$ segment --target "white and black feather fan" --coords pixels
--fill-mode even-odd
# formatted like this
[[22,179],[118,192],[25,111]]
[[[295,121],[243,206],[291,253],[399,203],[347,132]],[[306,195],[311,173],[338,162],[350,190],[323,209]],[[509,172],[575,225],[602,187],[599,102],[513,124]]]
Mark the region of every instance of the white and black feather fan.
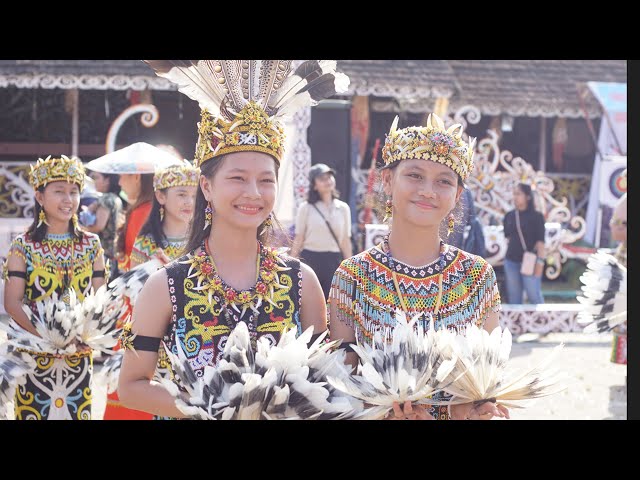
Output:
[[120,297],[125,296],[130,299],[131,305],[135,305],[139,294],[150,275],[156,271],[162,266],[162,262],[156,258],[152,258],[151,260],[139,265],[124,273],[109,283],[109,287],[112,297]]
[[546,396],[562,391],[565,387],[559,384],[559,378],[548,368],[564,345],[560,344],[542,361],[537,365],[520,370],[510,370],[508,363],[512,345],[512,337],[509,330],[497,327],[490,333],[472,324],[461,333],[454,333],[445,329],[436,331],[436,342],[439,350],[449,356],[453,356],[456,360],[451,376],[452,382],[443,389],[453,396],[447,403],[454,404],[473,402],[479,404],[488,401],[496,402],[511,408],[518,408],[523,406],[513,402]]
[[320,336],[312,345],[308,346],[312,333],[312,326],[296,339],[294,328],[283,333],[277,345],[271,346],[266,338],[258,339],[256,352],[251,348],[248,327],[241,321],[229,336],[221,359],[215,367],[206,366],[202,376],[196,376],[181,347],[177,347],[178,355],[168,352],[172,367],[179,381],[180,389],[171,381],[165,379],[161,380],[176,398],[176,406],[185,414],[196,419],[253,419],[335,419],[366,418],[366,411],[361,402],[338,391],[326,382],[327,374],[340,378],[349,375],[350,370],[344,363],[345,354],[342,350],[330,351],[337,342],[322,343],[327,333]]
[[37,315],[27,305],[22,306],[39,336],[34,335],[20,327],[12,318],[8,324],[0,323],[0,329],[6,330],[8,337],[7,342],[14,347],[56,355],[70,355],[77,352],[77,343],[79,342],[97,350],[110,354],[117,343],[120,331],[116,327],[116,322],[121,312],[122,304],[108,293],[106,285],[102,285],[95,293],[92,288],[82,302],[78,302],[75,290],[71,289],[64,294],[65,301],[61,300],[56,293],[41,301],[36,301]]
[[391,342],[385,342],[380,332],[375,332],[373,345],[361,344],[353,348],[361,359],[356,374],[342,380],[330,377],[327,380],[336,388],[368,403],[379,406],[377,410],[378,418],[382,418],[393,407],[393,403],[409,401],[419,404],[431,403],[431,396],[444,389],[451,381],[450,375],[454,366],[455,358],[444,354],[435,345],[435,334],[432,321],[431,328],[425,332],[423,328],[416,325],[419,315],[407,322],[405,312],[396,309],[396,325],[393,329]]
[[292,60],[144,60],[157,74],[177,84],[178,90],[199,103],[200,109],[206,109],[216,117],[222,117],[229,121],[248,103],[252,101],[260,105],[270,117],[281,120],[291,117],[298,108],[315,105],[320,100],[348,90],[349,77],[336,71],[336,61],[324,60],[310,60],[304,62],[292,73]]
[[627,269],[612,255],[602,252],[597,252],[589,257],[586,271],[580,278],[583,284],[582,294],[576,298],[583,306],[583,310],[578,315],[577,319],[578,323],[584,326],[584,333],[602,333],[610,331],[627,320]]
[[14,400],[15,391],[17,386],[25,383],[27,374],[35,369],[36,365],[32,357],[28,354],[23,352],[17,351],[15,347],[7,343],[4,343],[0,345],[0,419],[7,417],[6,407]]

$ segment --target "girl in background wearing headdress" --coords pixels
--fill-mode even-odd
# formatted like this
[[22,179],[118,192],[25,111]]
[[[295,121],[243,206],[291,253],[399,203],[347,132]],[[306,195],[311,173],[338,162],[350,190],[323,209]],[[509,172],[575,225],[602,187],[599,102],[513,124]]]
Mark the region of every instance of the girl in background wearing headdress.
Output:
[[[154,186],[155,196],[150,214],[134,243],[131,255],[131,269],[154,258],[165,264],[177,258],[182,254],[187,241],[187,236],[190,224],[193,219],[194,209],[200,171],[186,160],[183,164],[172,166],[158,170],[154,176]],[[169,378],[169,360],[163,347],[158,350],[159,359],[155,375],[156,381],[163,377]],[[155,420],[169,417],[154,416]]]
[[[455,227],[455,218],[452,213],[463,191],[464,182],[473,169],[472,155],[475,138],[469,144],[462,139],[462,126],[455,125],[447,129],[440,118],[431,113],[425,127],[397,128],[398,116],[393,122],[382,152],[384,163],[382,179],[387,199],[385,217],[392,219],[390,232],[380,244],[343,261],[334,275],[329,301],[331,339],[345,339],[341,347],[348,348],[357,341],[370,343],[378,330],[388,339],[395,325],[395,310],[401,308],[409,320],[418,314],[425,330],[429,328],[429,321],[433,317],[435,329],[443,328],[459,330],[472,323],[489,331],[498,326],[500,299],[494,270],[484,259],[447,244],[443,241]],[[394,418],[429,419],[489,419],[495,416],[509,416],[505,407],[489,402],[473,408],[471,403],[450,406],[394,406]],[[348,350],[347,361],[355,367],[358,358],[355,352]],[[446,400],[448,395],[440,393],[433,399]]]
[[[278,88],[287,82],[287,75],[292,72],[290,60],[247,61],[189,60],[183,61],[146,61],[157,73],[179,84],[180,90],[199,102],[202,112],[195,161],[201,172],[193,222],[186,248],[187,254],[152,274],[141,291],[134,309],[131,346],[136,352],[126,350],[119,379],[119,392],[125,405],[163,416],[185,417],[175,406],[173,396],[160,384],[153,381],[161,340],[176,354],[178,346],[184,351],[193,370],[200,376],[206,366],[215,366],[221,357],[229,335],[241,320],[247,324],[253,349],[258,338],[266,338],[272,345],[278,341],[284,329],[294,328],[300,333],[312,325],[317,336],[326,330],[326,306],[319,282],[312,269],[280,250],[268,246],[276,222],[273,212],[278,190],[278,174],[284,151],[284,130],[276,116],[281,112],[278,106],[292,96],[278,96]],[[322,75],[322,63],[309,62],[299,68],[315,79]],[[258,79],[252,90],[244,83],[247,78]],[[220,91],[200,90],[199,85],[205,85]],[[204,78],[202,82],[192,83],[193,77]],[[314,93],[314,89],[306,89],[307,98]]]
[[153,184],[155,195],[149,217],[136,238],[132,249],[130,269],[155,257],[165,264],[181,255],[186,244],[189,226],[193,218],[195,199],[198,186],[199,170],[185,160],[184,164],[172,166],[158,170],[155,174]]
[[[39,159],[29,175],[29,180],[35,191],[35,218],[27,232],[18,236],[12,241],[5,266],[5,283],[4,303],[6,311],[22,328],[35,335],[40,336],[22,308],[24,303],[37,315],[36,302],[56,294],[68,302],[69,288],[74,290],[78,301],[82,301],[92,287],[96,289],[105,283],[105,266],[103,252],[98,235],[81,230],[78,225],[77,212],[85,179],[84,167],[77,158],[63,157]],[[40,352],[30,352],[37,365],[36,370],[27,375],[26,383],[17,387],[15,398],[15,418],[19,420],[74,419],[91,420],[91,406],[92,350],[85,345],[78,344],[77,352],[71,355],[58,356]]]

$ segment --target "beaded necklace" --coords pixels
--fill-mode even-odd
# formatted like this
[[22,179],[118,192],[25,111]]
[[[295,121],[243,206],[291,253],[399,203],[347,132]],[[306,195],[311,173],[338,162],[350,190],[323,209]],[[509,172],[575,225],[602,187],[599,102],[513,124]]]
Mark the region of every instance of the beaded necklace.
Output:
[[[401,292],[397,278],[394,259],[391,253],[389,245],[389,235],[385,235],[383,242],[383,250],[387,257],[389,266],[390,267],[394,284],[402,309],[409,320],[409,310],[405,300]],[[444,253],[445,249],[444,242],[440,239],[439,265],[440,269],[438,276],[438,293],[436,300],[434,311],[434,315],[438,316],[438,319],[441,319],[439,314],[442,300],[443,290],[443,274],[445,266],[445,262]]]
[[61,299],[63,302],[68,304],[70,301],[70,294],[69,290],[73,281],[74,275],[75,260],[74,256],[75,250],[75,239],[72,233],[69,239],[68,234],[57,234],[47,233],[42,242],[47,244],[51,252],[54,251],[53,246],[57,243],[62,247],[66,247],[69,251],[69,261],[70,267],[66,269],[63,258],[59,263],[53,254],[52,259],[59,271],[63,271],[62,286],[62,295]]
[[278,272],[290,269],[278,255],[276,249],[264,246],[261,242],[257,241],[256,281],[255,285],[249,289],[239,291],[227,284],[218,273],[208,247],[207,241],[203,240],[200,252],[196,255],[192,255],[186,260],[180,263],[191,264],[186,278],[197,277],[197,284],[193,289],[207,293],[209,304],[213,306],[213,299],[214,295],[224,303],[225,312],[231,306],[242,318],[247,310],[252,310],[255,314],[259,313],[258,308],[265,300],[277,307],[272,300],[275,288],[287,288],[280,284]]

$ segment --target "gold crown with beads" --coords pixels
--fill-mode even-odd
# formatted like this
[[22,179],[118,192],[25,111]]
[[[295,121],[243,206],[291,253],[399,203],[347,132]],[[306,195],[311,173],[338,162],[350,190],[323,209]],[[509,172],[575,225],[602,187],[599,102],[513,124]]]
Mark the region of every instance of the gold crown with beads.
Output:
[[69,158],[62,154],[59,158],[49,156],[45,159],[39,158],[35,165],[31,164],[28,176],[29,182],[35,190],[52,182],[59,181],[65,181],[77,184],[81,191],[84,187],[85,177],[85,169],[81,161],[75,157]]
[[153,184],[154,191],[156,191],[172,187],[183,186],[198,186],[199,183],[200,169],[188,161],[183,159],[182,163],[159,169],[154,173]]
[[248,102],[232,120],[228,121],[221,117],[214,117],[208,110],[203,109],[201,113],[201,121],[198,125],[199,136],[194,161],[195,165],[200,166],[209,159],[229,153],[245,151],[257,151],[272,155],[279,163],[283,158],[285,136],[283,127],[278,121],[272,120],[261,106],[254,102]]
[[461,124],[455,124],[446,129],[443,120],[435,114],[429,114],[426,126],[417,126],[397,129],[398,116],[395,117],[382,150],[382,157],[386,168],[403,159],[425,159],[440,163],[449,167],[465,181],[473,170],[473,156],[476,139],[470,136],[468,144],[462,139],[463,128]]

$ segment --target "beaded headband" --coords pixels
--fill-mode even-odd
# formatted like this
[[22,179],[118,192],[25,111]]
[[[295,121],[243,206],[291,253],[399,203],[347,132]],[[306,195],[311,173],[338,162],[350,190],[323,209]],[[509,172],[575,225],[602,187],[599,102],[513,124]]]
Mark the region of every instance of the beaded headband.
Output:
[[473,170],[473,157],[476,138],[470,138],[468,143],[462,139],[463,128],[461,124],[455,124],[446,129],[442,120],[436,114],[429,114],[426,126],[413,126],[397,130],[398,116],[394,119],[389,133],[386,137],[385,144],[382,150],[382,157],[386,168],[403,159],[425,159],[440,163],[449,167],[465,181]]
[[183,163],[178,165],[172,165],[168,167],[157,170],[154,175],[153,182],[153,187],[155,191],[178,186],[198,186],[200,173],[200,169],[184,159]]
[[53,158],[49,156],[45,159],[39,158],[35,165],[30,165],[30,171],[28,175],[29,182],[35,190],[52,182],[59,181],[65,181],[77,184],[81,191],[84,187],[85,177],[85,170],[83,165],[79,159],[75,157],[69,158],[62,154],[60,158]]

